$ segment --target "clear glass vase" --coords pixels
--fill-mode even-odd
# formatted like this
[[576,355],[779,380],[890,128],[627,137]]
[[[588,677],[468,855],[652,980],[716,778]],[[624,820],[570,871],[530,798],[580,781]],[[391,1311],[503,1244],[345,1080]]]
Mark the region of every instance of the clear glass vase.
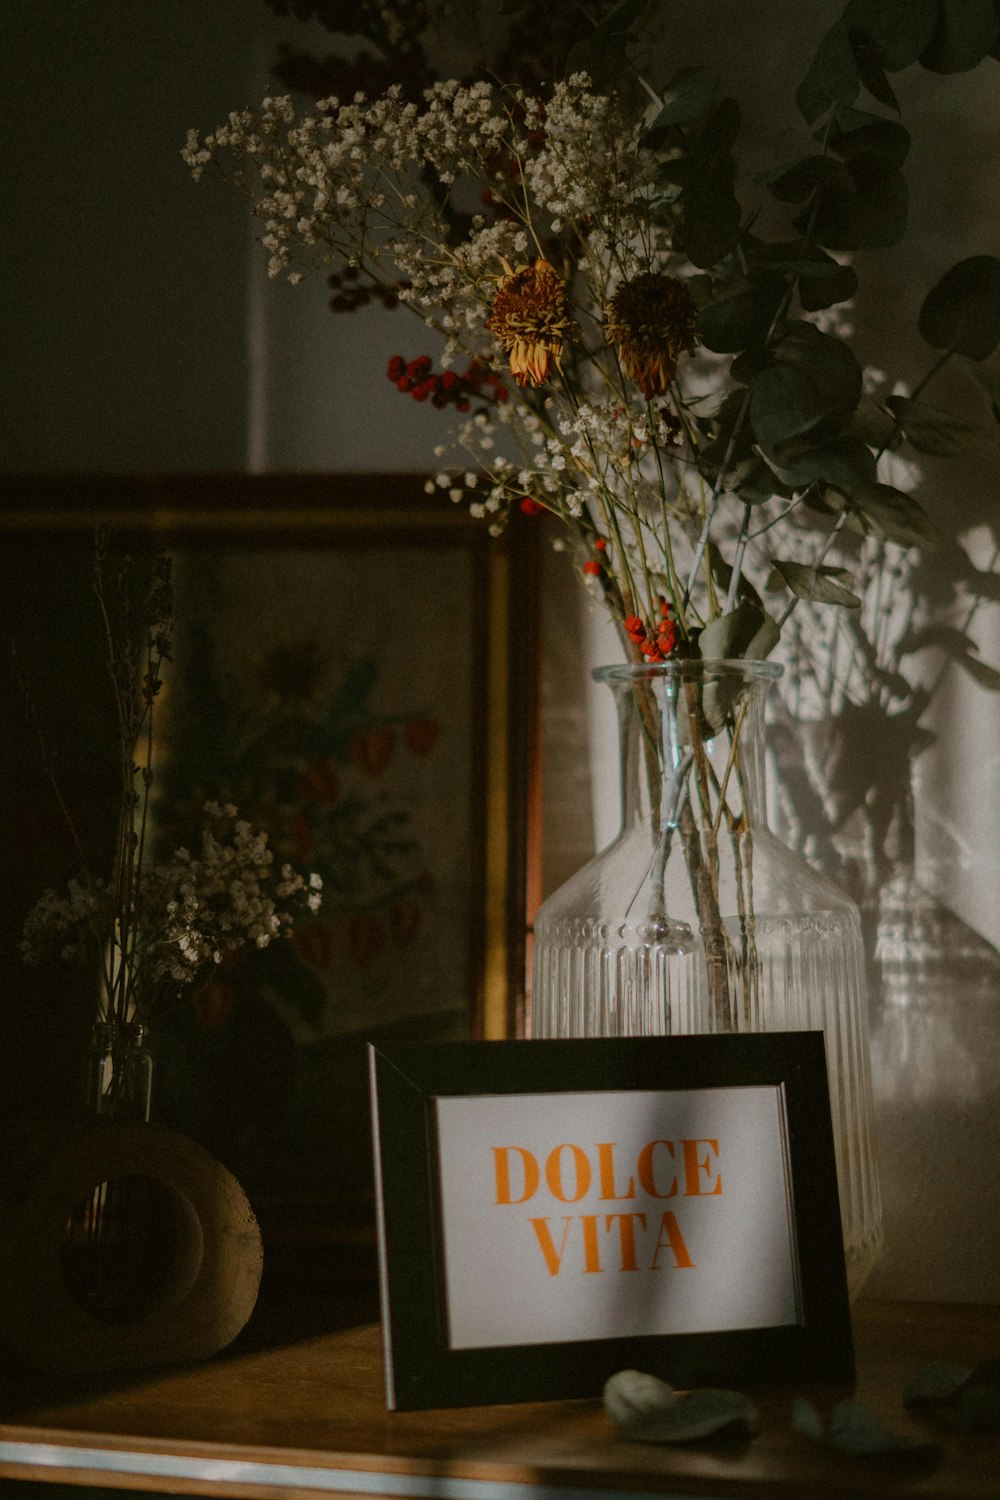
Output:
[[856,1293],[873,1265],[881,1239],[881,1209],[873,1129],[868,1024],[859,913],[852,901],[776,838],[767,825],[764,780],[764,697],[781,669],[765,662],[689,661],[599,668],[594,675],[613,690],[619,714],[622,821],[617,839],[541,905],[535,924],[530,1033],[533,1037],[621,1036],[821,1029],[825,1035],[849,1284]]
[[149,1122],[151,1110],[153,1058],[146,1046],[146,1028],[139,1022],[95,1022],[86,1059],[83,1084],[85,1108],[94,1114],[137,1122]]

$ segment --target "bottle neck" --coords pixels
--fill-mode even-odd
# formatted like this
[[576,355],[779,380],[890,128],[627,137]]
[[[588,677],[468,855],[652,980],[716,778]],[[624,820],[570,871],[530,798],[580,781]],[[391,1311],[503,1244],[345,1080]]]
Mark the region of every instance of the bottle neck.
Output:
[[704,833],[767,827],[764,758],[764,700],[771,677],[737,665],[689,663],[665,673],[662,669],[637,667],[611,680],[619,716],[622,826],[626,830],[647,822],[653,834],[692,820]]

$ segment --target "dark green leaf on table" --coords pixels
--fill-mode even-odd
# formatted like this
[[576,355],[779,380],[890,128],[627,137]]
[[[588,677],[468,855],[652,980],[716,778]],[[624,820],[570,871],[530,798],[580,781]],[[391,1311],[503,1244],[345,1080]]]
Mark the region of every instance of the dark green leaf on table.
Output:
[[905,1405],[915,1407],[934,1404],[948,1399],[957,1393],[973,1374],[969,1367],[946,1363],[931,1363],[921,1368],[904,1389],[903,1400]]
[[922,337],[932,348],[960,353],[978,362],[992,354],[1000,341],[1000,259],[985,254],[962,260],[948,270],[925,299],[918,318],[918,328]]
[[759,1411],[746,1396],[734,1391],[705,1388],[680,1394],[655,1377],[630,1370],[620,1372],[609,1379],[604,1388],[604,1407],[622,1437],[629,1441],[671,1444],[689,1444],[722,1439],[750,1439],[760,1430]]
[[824,1421],[816,1408],[802,1398],[796,1398],[793,1407],[793,1427],[797,1431],[848,1457],[873,1460],[892,1466],[907,1467],[924,1467],[939,1462],[942,1452],[940,1444],[919,1439],[887,1429],[870,1410],[858,1402],[846,1400],[835,1404],[828,1421]]
[[912,1409],[928,1412],[944,1425],[962,1432],[1000,1432],[1000,1360],[992,1359],[981,1364],[974,1370],[948,1364],[932,1364],[919,1371],[904,1392],[904,1403]]

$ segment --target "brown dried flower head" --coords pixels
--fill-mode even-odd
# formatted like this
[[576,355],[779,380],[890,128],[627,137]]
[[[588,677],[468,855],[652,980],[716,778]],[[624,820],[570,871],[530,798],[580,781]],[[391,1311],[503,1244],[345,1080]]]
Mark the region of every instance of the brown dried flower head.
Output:
[[504,260],[505,274],[500,281],[491,314],[485,325],[508,355],[510,368],[519,385],[540,385],[546,377],[551,362],[560,370],[563,348],[572,326],[565,283],[552,266],[542,258],[537,258],[532,265],[514,269]]
[[638,385],[647,400],[666,393],[681,355],[694,352],[697,345],[695,330],[697,308],[684,281],[661,273],[646,272],[623,282],[607,304],[605,330],[608,340],[616,345],[624,373]]

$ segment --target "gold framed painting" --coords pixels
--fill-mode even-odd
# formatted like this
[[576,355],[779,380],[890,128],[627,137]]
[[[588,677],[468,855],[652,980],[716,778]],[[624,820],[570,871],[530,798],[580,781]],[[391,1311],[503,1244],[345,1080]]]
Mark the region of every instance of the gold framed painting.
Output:
[[[322,876],[324,905],[296,934],[168,1005],[150,1030],[156,1068],[153,1120],[198,1138],[240,1177],[263,1223],[369,1223],[372,1205],[364,1052],[368,1041],[509,1037],[522,1029],[528,913],[535,900],[535,550],[531,525],[514,525],[499,539],[417,474],[178,475],[5,480],[2,516],[3,627],[27,641],[33,673],[59,682],[52,701],[71,718],[62,757],[87,822],[98,818],[105,782],[79,772],[102,734],[100,643],[88,622],[89,551],[95,522],[111,526],[114,546],[169,550],[175,575],[175,649],[156,743],[156,837],[165,851],[184,843],[205,800],[231,804],[266,833],[277,857]],[[45,804],[45,789],[25,762],[12,776],[8,809],[7,909],[17,917],[66,857]],[[7,752],[14,762],[25,760],[19,719],[8,715]],[[76,1010],[63,1038],[78,1047],[84,1022]],[[79,689],[85,707],[69,709]]]

